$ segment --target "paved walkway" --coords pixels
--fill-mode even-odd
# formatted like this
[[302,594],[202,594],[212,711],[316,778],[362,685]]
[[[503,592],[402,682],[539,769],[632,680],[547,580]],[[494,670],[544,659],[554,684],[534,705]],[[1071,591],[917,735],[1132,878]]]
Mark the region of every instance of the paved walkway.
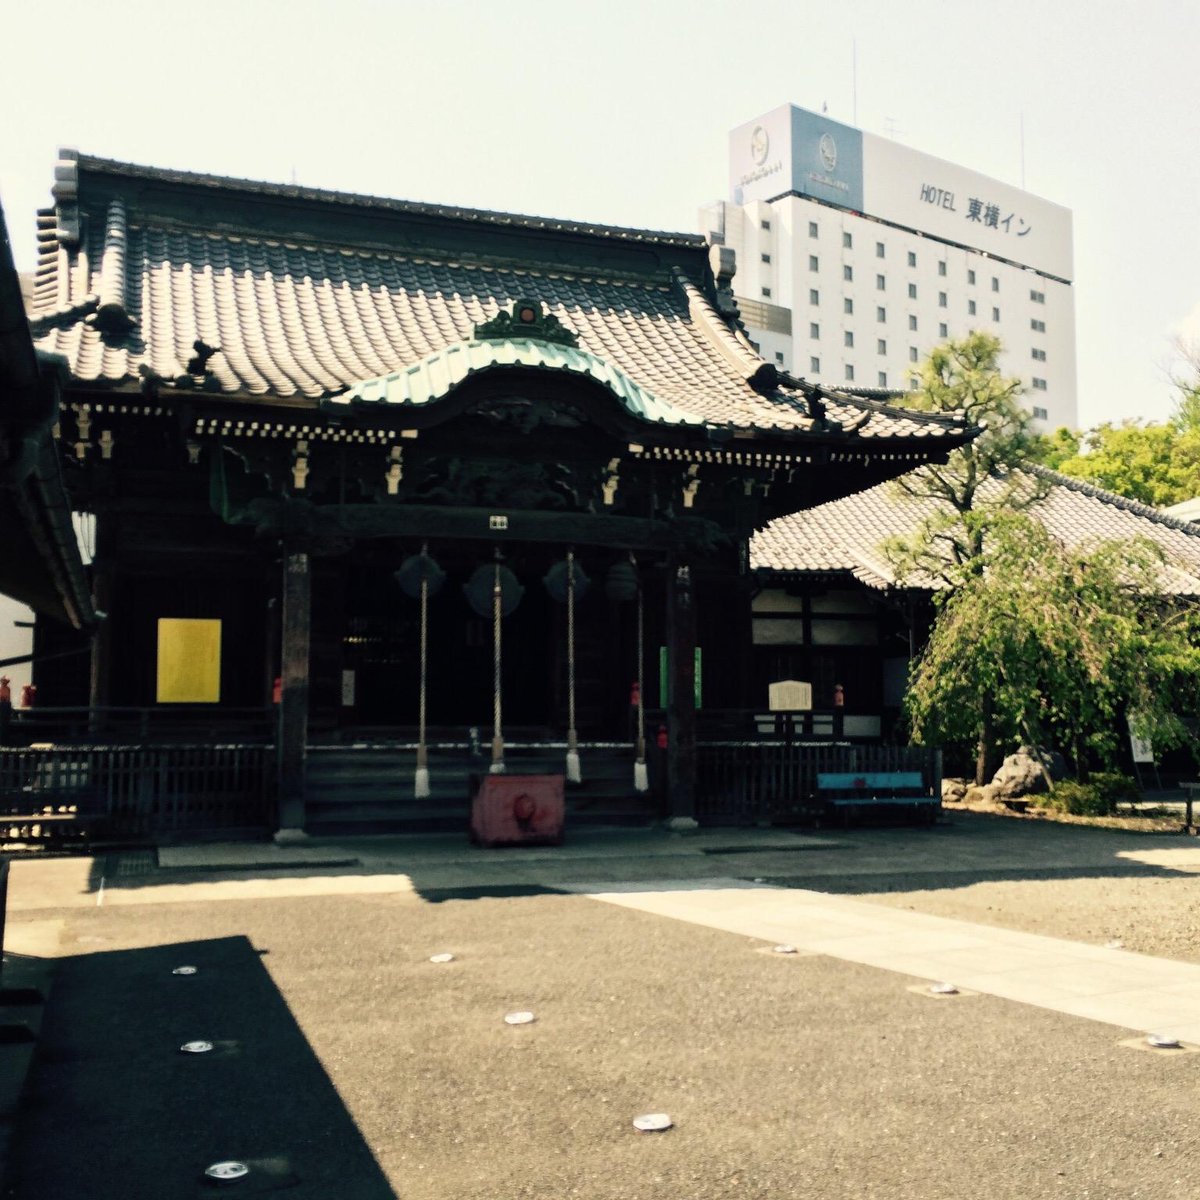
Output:
[[814,891],[765,887],[732,878],[621,885],[557,885],[567,890],[620,906],[795,947],[798,951],[825,955],[1068,1014],[1200,1045],[1200,966],[1192,964],[897,909]]

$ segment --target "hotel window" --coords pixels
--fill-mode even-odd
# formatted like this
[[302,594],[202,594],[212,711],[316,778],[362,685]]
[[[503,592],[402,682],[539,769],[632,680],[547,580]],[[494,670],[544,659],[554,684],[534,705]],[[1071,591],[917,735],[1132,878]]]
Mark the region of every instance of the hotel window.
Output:
[[1033,360],[1044,362],[1046,361],[1046,353],[1044,349],[1033,348],[1031,352]]
[[998,292],[1000,289],[1000,282],[998,277],[992,277],[991,284],[991,290],[994,292]]
[[908,320],[908,327],[910,331],[917,331],[918,327],[918,318],[914,315],[909,315]]
[[918,378],[910,378],[909,383],[909,391],[917,391],[920,385]]
[[852,248],[852,235],[848,232],[843,232],[842,239],[844,248]]
[[938,302],[939,306],[944,308],[948,306],[948,297],[946,292],[939,292],[938,297]]
[[1032,385],[1035,390],[1047,390],[1047,383],[1045,379],[1033,377],[1032,381]]
[[878,373],[878,386],[882,388],[887,388],[887,373],[882,371]]
[[882,323],[886,323],[886,308],[882,307],[877,307],[877,322]]
[[887,344],[885,339],[877,339],[877,353],[881,355],[887,355]]
[[917,285],[913,283],[908,283],[908,297],[911,299],[917,299]]
[[968,300],[968,315],[975,316],[977,311],[976,304],[974,300]]
[[843,276],[845,281],[853,281],[853,268],[849,265],[843,265]]
[[820,373],[820,359],[817,357],[810,357],[810,370],[815,373]]
[[845,368],[845,379],[848,381],[854,381],[854,369],[853,365],[847,364]]
[[1033,406],[1032,410],[1032,414],[1035,419],[1044,420],[1042,421],[1048,420],[1048,411],[1045,407]]
[[761,262],[770,264],[771,258],[770,254],[766,253],[761,253]]
[[1045,322],[1037,319],[1031,319],[1031,329],[1036,332],[1040,332],[1044,333],[1046,329]]
[[760,221],[762,230],[770,231],[771,227],[770,221],[766,219]]
[[967,280],[968,284],[972,285],[976,283],[976,272],[972,269],[968,269],[967,274]]
[[813,339],[819,339],[820,334],[819,325],[818,323],[810,323],[810,337]]
[[946,276],[947,272],[947,263],[943,260],[938,261],[938,272],[939,276]]
[[778,364],[782,365],[784,362],[784,356],[783,352],[778,352],[778,350],[775,354],[775,359]]
[[914,346],[910,346],[909,351],[909,360],[914,363],[919,361],[918,349]]
[[809,296],[810,304],[815,305],[819,305],[819,291],[816,289],[810,289]]
[[814,272],[819,270],[819,261],[817,256],[809,256],[809,269]]
[[853,348],[854,344],[854,335],[852,331],[845,331],[844,336],[844,346]]
[[909,267],[916,267],[917,261],[915,252],[910,251],[907,255],[907,263]]
[[946,338],[948,335],[948,327],[946,323],[940,323],[938,328],[939,330],[939,338]]
[[818,238],[818,223],[809,221],[808,230],[810,238]]
[[885,244],[881,242],[876,242],[876,256],[881,259],[885,257]]
[[762,287],[761,290],[762,296],[765,298],[771,298],[771,289],[768,287]]
[[1045,296],[1044,292],[1033,290],[1031,290],[1030,295],[1031,302],[1045,304]]
[[884,275],[880,274],[876,276],[876,284],[877,290],[886,290],[886,280]]
[[992,312],[992,317],[993,321],[1000,321],[1001,317],[1000,315],[1000,311],[998,307],[993,307]]
[[848,297],[844,299],[844,314],[852,315],[854,310],[853,299]]

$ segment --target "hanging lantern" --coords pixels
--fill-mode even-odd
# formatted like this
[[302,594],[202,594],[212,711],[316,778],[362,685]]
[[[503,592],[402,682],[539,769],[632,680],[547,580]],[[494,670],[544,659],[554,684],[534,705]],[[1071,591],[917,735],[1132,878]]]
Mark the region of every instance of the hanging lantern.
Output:
[[605,593],[609,600],[615,602],[628,602],[634,600],[638,593],[638,580],[636,568],[630,561],[618,561],[609,568],[605,582]]
[[432,558],[423,553],[407,557],[393,576],[398,585],[405,595],[412,599],[421,599],[421,585],[423,577],[427,584],[426,595],[430,598],[438,594],[445,582],[446,574]]
[[543,582],[551,598],[559,603],[566,603],[568,596],[568,579],[573,576],[574,600],[581,600],[588,592],[591,582],[577,560],[563,560],[554,564],[543,578]]
[[501,596],[500,601],[500,614],[504,617],[511,615],[519,605],[525,591],[510,568],[488,564],[478,566],[462,589],[472,610],[481,617],[487,618],[493,615],[493,595],[498,573]]

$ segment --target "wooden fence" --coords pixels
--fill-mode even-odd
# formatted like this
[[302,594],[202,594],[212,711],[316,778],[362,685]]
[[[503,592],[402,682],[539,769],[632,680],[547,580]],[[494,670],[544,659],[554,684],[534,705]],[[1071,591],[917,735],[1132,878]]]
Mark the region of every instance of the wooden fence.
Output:
[[[0,748],[0,827],[19,828],[24,837],[49,838],[63,825],[90,826],[105,837],[134,838],[187,832],[261,830],[273,829],[275,749],[271,744],[237,744],[87,745],[75,746]],[[46,817],[40,826],[31,818]]]
[[940,752],[935,748],[868,745],[836,742],[754,741],[702,741],[697,744],[696,818],[707,824],[805,823],[821,816],[822,807],[815,798],[817,773],[919,771],[930,795],[940,796],[941,779]]

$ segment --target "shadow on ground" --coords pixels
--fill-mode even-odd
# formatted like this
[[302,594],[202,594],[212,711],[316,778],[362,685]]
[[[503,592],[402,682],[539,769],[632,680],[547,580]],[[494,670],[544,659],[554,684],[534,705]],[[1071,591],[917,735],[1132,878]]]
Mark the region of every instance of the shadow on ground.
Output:
[[[258,1196],[286,1189],[288,1196],[346,1200],[397,1200],[394,1193],[251,943],[242,936],[72,957],[59,962],[26,1097],[14,1134],[5,1195],[13,1200],[128,1200],[135,1197],[175,1200],[215,1194]],[[247,1163],[251,1173],[235,1183],[217,1184],[205,1178],[205,1167],[228,1159]],[[209,1053],[184,1054],[180,1045],[200,1038],[214,1043]],[[175,975],[175,967],[195,966],[196,974]]]

